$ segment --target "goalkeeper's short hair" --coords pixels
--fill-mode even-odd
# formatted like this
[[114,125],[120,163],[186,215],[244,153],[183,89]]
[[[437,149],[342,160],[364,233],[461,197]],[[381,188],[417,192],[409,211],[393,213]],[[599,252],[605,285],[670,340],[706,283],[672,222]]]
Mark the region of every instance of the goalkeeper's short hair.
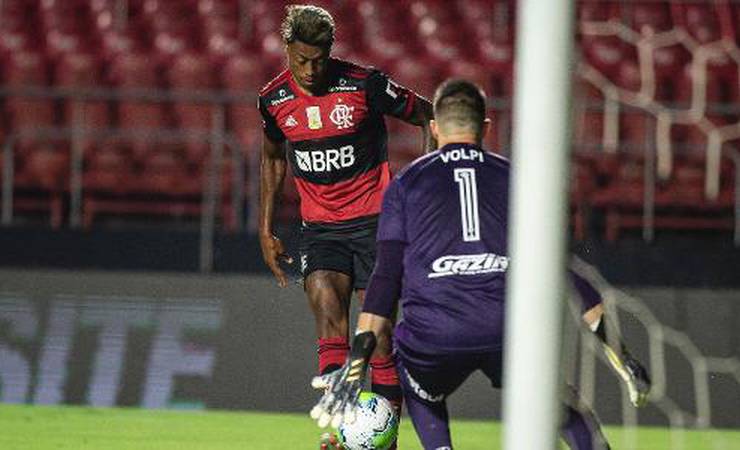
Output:
[[441,84],[436,90],[433,103],[435,123],[446,133],[461,131],[474,132],[476,136],[482,136],[486,111],[486,105],[485,94],[482,89],[472,82],[462,79],[449,79]]

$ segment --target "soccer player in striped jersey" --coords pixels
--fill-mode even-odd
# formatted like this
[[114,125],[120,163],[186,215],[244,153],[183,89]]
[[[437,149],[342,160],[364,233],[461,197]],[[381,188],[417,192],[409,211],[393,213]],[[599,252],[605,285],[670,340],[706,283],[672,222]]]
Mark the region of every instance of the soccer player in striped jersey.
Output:
[[[366,284],[375,262],[375,244],[377,225],[383,194],[391,180],[384,115],[397,118],[422,130],[430,150],[433,146],[428,128],[432,113],[432,103],[410,90],[397,84],[382,72],[331,57],[335,25],[331,15],[324,9],[309,5],[290,5],[280,31],[286,47],[288,67],[262,89],[259,96],[258,107],[263,119],[264,136],[262,146],[259,236],[264,260],[283,288],[288,280],[280,264],[291,262],[280,239],[273,232],[273,215],[281,192],[287,164],[291,167],[301,201],[302,233],[299,251],[304,286],[315,321],[318,344],[319,374],[326,374],[341,367],[348,354],[349,303],[354,290],[362,301]],[[402,396],[389,345],[380,344],[370,362],[373,391],[387,398],[400,411]]]
[[[341,371],[314,379],[313,386],[327,391],[310,414],[324,426],[330,422],[336,425],[346,418],[351,419],[354,400],[362,387],[364,369],[375,343],[390,340],[393,314],[400,299],[402,318],[393,331],[397,366],[408,411],[424,448],[428,450],[448,450],[452,448],[446,400],[475,370],[482,370],[497,388],[501,386],[506,274],[509,263],[507,248],[509,161],[480,147],[489,122],[485,117],[485,98],[480,89],[467,81],[451,80],[438,87],[434,101],[435,118],[430,125],[441,146],[438,150],[416,160],[391,183],[385,195],[379,224],[377,262],[370,281],[348,361]],[[608,446],[592,413],[574,399],[564,402],[563,437],[574,450],[604,449]],[[575,286],[583,295],[584,319],[598,329],[601,317],[600,298],[582,284],[585,280],[572,273]]]

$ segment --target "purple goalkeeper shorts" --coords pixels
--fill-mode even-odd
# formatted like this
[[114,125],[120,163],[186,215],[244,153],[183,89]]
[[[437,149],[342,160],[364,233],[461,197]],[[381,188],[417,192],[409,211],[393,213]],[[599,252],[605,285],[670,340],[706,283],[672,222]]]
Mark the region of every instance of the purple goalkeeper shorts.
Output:
[[407,395],[412,393],[421,400],[433,403],[442,401],[451,394],[476,370],[481,370],[491,381],[493,387],[500,388],[502,377],[502,349],[490,350],[485,352],[440,354],[434,355],[422,353],[405,347],[397,341],[396,350],[396,357],[397,367],[402,386]]

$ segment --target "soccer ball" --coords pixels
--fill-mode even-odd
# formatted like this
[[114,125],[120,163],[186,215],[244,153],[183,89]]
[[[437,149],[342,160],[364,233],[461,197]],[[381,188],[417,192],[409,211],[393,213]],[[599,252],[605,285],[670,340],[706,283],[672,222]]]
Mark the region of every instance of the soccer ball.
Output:
[[356,420],[351,423],[344,423],[337,429],[339,440],[347,450],[387,450],[397,437],[399,421],[395,411],[389,401],[383,397],[370,392],[361,392],[356,410]]

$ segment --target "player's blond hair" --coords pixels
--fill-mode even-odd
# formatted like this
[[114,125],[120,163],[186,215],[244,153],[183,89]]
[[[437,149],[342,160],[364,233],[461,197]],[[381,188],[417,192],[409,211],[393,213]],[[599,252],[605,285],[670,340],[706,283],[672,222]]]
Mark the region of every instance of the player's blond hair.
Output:
[[293,4],[286,7],[286,15],[281,26],[281,36],[286,44],[299,41],[309,45],[325,48],[330,48],[333,44],[335,36],[335,23],[333,18],[329,12],[322,8],[314,5],[303,5]]

